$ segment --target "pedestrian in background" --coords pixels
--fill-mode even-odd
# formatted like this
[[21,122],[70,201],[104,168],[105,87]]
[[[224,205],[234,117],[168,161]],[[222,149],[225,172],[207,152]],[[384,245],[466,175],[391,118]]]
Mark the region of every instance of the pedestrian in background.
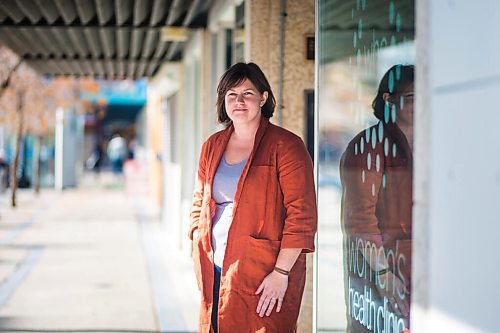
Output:
[[9,163],[7,162],[4,150],[0,148],[0,193],[3,193],[8,188],[9,184]]
[[89,157],[86,162],[86,168],[93,171],[94,172],[98,175],[100,171],[102,165],[104,154],[100,143],[96,143],[94,149]]
[[109,158],[111,162],[112,168],[114,174],[121,174],[123,169],[123,164],[124,160],[128,158],[128,150],[126,140],[117,132],[108,143],[107,152]]
[[193,241],[193,255],[196,276],[202,299],[199,322],[199,332],[295,332],[306,276],[306,253],[314,251],[314,237],[317,226],[317,212],[312,161],[302,140],[294,134],[269,122],[275,108],[275,99],[267,79],[259,67],[253,63],[238,63],[229,68],[222,76],[217,89],[217,112],[219,122],[226,125],[226,129],[214,134],[203,144],[199,161],[198,180],[194,193],[189,236]]

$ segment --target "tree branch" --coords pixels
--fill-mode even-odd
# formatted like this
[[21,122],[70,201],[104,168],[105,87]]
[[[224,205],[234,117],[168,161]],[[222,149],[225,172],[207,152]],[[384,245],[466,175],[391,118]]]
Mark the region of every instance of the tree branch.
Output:
[[18,63],[10,70],[7,77],[5,81],[1,83],[0,88],[0,99],[3,95],[3,94],[10,84],[11,79],[12,75],[19,67],[22,63],[22,59],[20,59]]

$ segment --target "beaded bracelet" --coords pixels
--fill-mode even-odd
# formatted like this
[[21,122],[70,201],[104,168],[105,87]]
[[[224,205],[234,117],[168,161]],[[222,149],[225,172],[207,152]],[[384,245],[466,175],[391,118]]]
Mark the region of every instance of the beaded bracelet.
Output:
[[290,271],[285,270],[278,267],[274,267],[274,271],[275,271],[281,274],[288,276],[290,273]]
[[383,275],[389,272],[390,271],[391,271],[389,267],[388,267],[384,269],[382,269],[376,272],[378,276],[379,274],[379,276],[382,275]]

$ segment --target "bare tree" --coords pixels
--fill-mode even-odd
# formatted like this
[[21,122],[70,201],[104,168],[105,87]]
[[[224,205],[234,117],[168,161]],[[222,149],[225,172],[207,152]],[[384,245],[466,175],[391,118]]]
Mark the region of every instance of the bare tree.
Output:
[[11,200],[12,207],[16,207],[17,203],[17,190],[19,183],[18,173],[19,167],[19,161],[22,141],[25,133],[25,121],[30,115],[29,105],[33,105],[30,100],[39,88],[39,82],[36,73],[26,65],[22,64],[11,76],[9,85],[5,90],[11,90],[13,95],[18,98],[12,98],[11,103],[6,103],[11,105],[11,109],[15,112],[16,123],[15,136],[14,157],[10,172]]
[[35,72],[25,64],[21,64],[16,71],[11,73],[8,86],[2,91],[1,105],[3,110],[10,114],[14,120],[15,128],[15,136],[14,157],[10,172],[11,177],[10,181],[11,191],[11,205],[16,208],[17,202],[18,174],[20,154],[23,137],[25,133],[25,120],[29,115],[29,111],[35,104],[28,101],[37,91],[39,84],[38,78]]
[[32,69],[22,62],[20,58],[7,48],[0,45],[0,125],[7,125],[7,131],[15,136],[14,154],[10,172],[11,204],[15,208],[17,204],[17,190],[19,183],[18,174],[22,141],[26,134],[30,134],[35,138],[33,162],[33,182],[36,194],[40,192],[40,154],[43,138],[48,134],[53,133],[55,120],[55,110],[59,107],[66,109],[70,106],[77,105],[78,86],[75,80],[67,78],[50,79],[43,79]]
[[9,49],[3,46],[0,46],[0,98],[7,87],[9,86],[12,75],[22,64],[22,59]]

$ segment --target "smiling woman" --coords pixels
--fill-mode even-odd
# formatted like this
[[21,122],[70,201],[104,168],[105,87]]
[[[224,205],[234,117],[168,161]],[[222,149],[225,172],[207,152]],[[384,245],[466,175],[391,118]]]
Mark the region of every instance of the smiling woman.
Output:
[[266,118],[272,118],[276,103],[275,98],[271,90],[270,85],[265,76],[257,65],[253,63],[246,64],[242,63],[238,63],[229,68],[220,80],[217,90],[218,97],[216,101],[218,118],[219,122],[228,125],[233,121],[228,114],[228,107],[233,106],[237,102],[238,92],[246,92],[244,103],[250,102],[250,106],[256,106],[251,102],[258,97],[259,104],[258,108],[261,114]]
[[252,123],[257,124],[260,119],[260,109],[265,103],[269,95],[267,91],[259,92],[250,80],[246,79],[242,83],[235,87],[230,88],[225,95],[225,106],[226,112],[233,123],[237,123],[241,124],[248,123],[246,124]]
[[314,238],[317,222],[316,200],[312,162],[303,142],[298,136],[269,122],[275,107],[275,99],[267,79],[256,64],[237,63],[223,74],[218,87],[217,108],[219,122],[226,124],[226,129],[211,136],[203,145],[199,163],[198,182],[194,194],[191,218],[190,236],[193,240],[193,255],[197,277],[202,299],[199,327],[199,332],[295,332],[305,281],[305,253],[314,251]]

